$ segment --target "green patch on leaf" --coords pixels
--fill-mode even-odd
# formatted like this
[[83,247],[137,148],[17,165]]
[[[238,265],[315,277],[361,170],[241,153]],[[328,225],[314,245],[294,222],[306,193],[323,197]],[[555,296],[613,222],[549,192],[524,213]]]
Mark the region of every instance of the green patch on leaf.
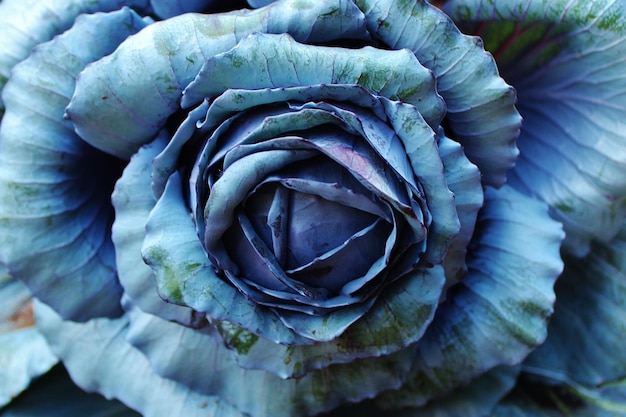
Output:
[[624,18],[623,14],[617,11],[611,11],[606,15],[602,17],[598,23],[598,28],[604,30],[608,30],[620,33],[624,31],[625,27]]
[[325,13],[320,15],[320,17],[332,17],[337,15],[341,10],[339,7],[335,7],[337,8],[332,8],[332,9]]
[[174,260],[168,255],[168,251],[158,246],[153,246],[146,252],[145,257],[149,265],[156,267],[156,272],[159,276],[159,281],[160,285],[159,292],[164,297],[170,302],[180,304],[184,303],[183,290],[182,286],[186,279],[194,274],[204,266],[200,263],[194,262],[178,262]]
[[258,336],[240,327],[225,321],[223,321],[218,324],[218,329],[225,342],[230,348],[235,350],[240,355],[244,355],[248,354],[259,338]]
[[554,204],[554,207],[558,210],[564,213],[571,213],[575,211],[575,208],[571,205],[566,202],[562,202]]
[[249,61],[242,56],[244,55],[233,55],[231,61],[232,66],[236,68],[239,68],[246,64]]

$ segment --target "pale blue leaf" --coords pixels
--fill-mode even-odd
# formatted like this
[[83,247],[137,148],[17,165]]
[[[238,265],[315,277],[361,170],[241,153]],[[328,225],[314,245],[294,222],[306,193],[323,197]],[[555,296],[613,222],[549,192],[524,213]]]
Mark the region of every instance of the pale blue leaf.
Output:
[[257,8],[265,6],[272,3],[277,0],[248,0],[247,3],[253,8]]
[[460,224],[460,231],[451,244],[442,263],[446,272],[446,287],[453,285],[461,280],[467,272],[466,259],[467,247],[473,236],[477,215],[484,202],[484,198],[480,172],[477,167],[468,160],[461,145],[445,136],[440,129],[438,136],[438,151],[444,166],[444,174],[448,188],[453,192],[456,209]]
[[[206,13],[214,11],[213,8],[219,8],[219,6],[224,7],[224,1],[218,0],[150,0],[150,4],[153,11],[160,19],[167,19],[182,14],[190,12],[201,12]],[[234,1],[232,4],[236,4]]]
[[119,402],[108,400],[97,394],[90,394],[83,391],[74,384],[63,368],[60,365],[36,381],[27,391],[17,398],[8,406],[0,410],[0,417],[141,417],[138,413],[128,408]]
[[468,274],[460,283],[448,290],[445,301],[438,309],[433,322],[418,344],[419,350],[408,382],[400,391],[385,393],[381,400],[384,404],[394,407],[421,405],[434,396],[441,395],[454,387],[465,383],[495,366],[518,364],[546,338],[547,317],[552,313],[554,298],[553,285],[563,267],[559,252],[563,234],[560,224],[550,218],[545,205],[508,187],[497,190],[487,188],[484,207],[479,214],[476,230],[468,255]]
[[492,57],[484,51],[480,39],[463,35],[446,15],[423,0],[402,1],[390,0],[359,0],[355,1],[366,15],[367,26],[373,36],[392,48],[407,48],[413,51],[421,64],[433,71],[437,79],[437,91],[445,100],[447,111],[446,119],[454,139],[462,144],[470,160],[478,166],[483,175],[483,182],[500,187],[506,180],[506,171],[514,165],[518,152],[515,143],[521,124],[521,119],[515,107],[515,91],[498,76],[498,70]]
[[30,384],[31,380],[46,372],[59,361],[51,352],[44,338],[36,328],[33,320],[30,294],[24,284],[3,273],[0,276],[0,298],[3,302],[0,311],[0,408],[8,403]]
[[82,15],[74,27],[50,42],[38,46],[29,58],[15,67],[11,79],[4,89],[4,98],[7,110],[0,126],[0,218],[0,258],[16,278],[23,279],[35,294],[53,305],[67,318],[83,320],[93,315],[120,315],[119,297],[122,289],[117,281],[113,246],[110,240],[110,228],[113,215],[110,199],[113,182],[121,172],[119,162],[90,148],[73,131],[71,124],[63,120],[63,113],[74,88],[76,75],[88,63],[110,52],[125,38],[145,26],[144,21],[128,8],[109,14]]
[[594,386],[623,377],[626,373],[626,352],[623,347],[626,333],[626,227],[622,227],[620,232],[613,241],[605,244],[595,243],[587,257],[580,259],[566,257],[565,271],[557,282],[556,289],[557,299],[554,316],[548,328],[548,338],[545,344],[531,354],[525,363],[526,367],[544,370],[561,377],[565,381],[572,380],[588,386]]
[[362,14],[351,1],[343,0],[322,2],[311,0],[284,0],[251,12],[244,10],[212,15],[186,14],[155,23],[123,44],[115,53],[91,66],[79,78],[75,95],[66,112],[80,136],[95,147],[127,160],[142,144],[149,142],[164,124],[168,117],[178,110],[182,91],[197,74],[206,59],[230,49],[242,38],[253,32],[288,33],[300,41],[320,42],[348,37],[361,39],[367,37]]
[[511,0],[494,3],[480,0],[451,0],[443,6],[467,29],[484,37],[489,48],[494,53],[503,77],[518,90],[518,109],[524,118],[524,125],[518,143],[521,155],[511,176],[511,183],[516,187],[547,202],[556,218],[563,223],[567,236],[565,242],[567,250],[579,256],[585,255],[592,239],[608,241],[619,229],[626,212],[626,136],[626,72],[623,58],[626,54],[626,6],[623,1],[606,0],[546,1]]
[[[261,370],[246,370],[238,366],[218,335],[212,334],[214,330],[207,328],[200,332],[142,313],[138,310],[131,310],[128,340],[147,355],[157,373],[177,381],[200,392],[216,395],[233,404],[245,413],[258,417],[285,417],[297,415],[314,415],[334,408],[346,402],[359,401],[373,396],[381,390],[398,387],[401,383],[407,366],[413,358],[414,350],[410,348],[394,354],[361,361],[354,361],[309,373],[301,378],[283,379]],[[258,338],[241,338],[238,348],[244,352],[256,343]]]
[[[94,1],[76,0],[3,0],[0,4],[0,26],[2,30],[0,45],[0,92],[9,78],[12,67],[29,56],[32,48],[39,44],[50,40],[55,36],[70,28],[78,16],[84,13],[105,12],[117,10],[125,6],[136,8],[147,12],[148,0],[98,0]],[[5,107],[0,100],[0,118]]]
[[[316,84],[312,85],[258,89],[241,89],[231,88],[225,91],[211,101],[211,107],[199,125],[204,129],[213,128],[228,118],[251,108],[275,103],[294,102],[300,102],[304,103],[325,100],[351,103],[370,110],[380,117],[384,115],[377,97],[373,94],[358,84]],[[257,134],[261,135],[256,141],[269,138],[278,133],[285,130],[281,123],[272,123],[262,122],[267,124]],[[311,121],[296,118],[288,123],[294,126],[291,130],[299,130],[306,127],[313,127]],[[326,123],[331,123],[331,119],[326,119]],[[249,135],[254,136],[254,132],[248,132]],[[278,117],[283,113],[277,113]],[[241,121],[245,125],[247,121]],[[252,128],[255,124],[250,123]]]
[[431,127],[436,128],[440,123],[444,110],[443,102],[436,92],[434,79],[431,73],[421,65],[408,50],[390,51],[367,47],[360,49],[349,49],[315,46],[298,43],[292,36],[255,33],[245,38],[231,50],[208,60],[192,83],[185,89],[182,105],[186,107],[200,103],[204,98],[216,96],[228,89],[253,89],[302,86],[322,84],[357,84],[377,94],[393,100],[400,100],[416,106]]
[[141,148],[131,159],[120,178],[117,182],[112,197],[112,202],[115,209],[115,220],[112,226],[112,240],[116,249],[116,262],[119,278],[125,293],[142,310],[185,325],[198,325],[198,320],[191,309],[166,302],[159,297],[155,284],[155,280],[151,268],[144,263],[141,256],[141,250],[146,232],[145,229],[148,218],[156,202],[150,186],[152,166],[152,160],[166,146],[168,138],[161,135],[155,141]]
[[[129,325],[127,315],[117,319],[96,318],[84,323],[79,323],[63,320],[49,307],[38,301],[35,306],[36,318],[39,326],[49,342],[53,351],[62,359],[71,377],[80,388],[88,392],[97,392],[109,399],[117,399],[146,417],[169,417],[173,416],[202,417],[213,415],[224,417],[243,417],[243,415],[218,397],[199,394],[188,387],[157,375],[143,354],[126,342]],[[185,329],[177,324],[170,324],[176,328]],[[165,335],[159,332],[152,335],[159,337]]]

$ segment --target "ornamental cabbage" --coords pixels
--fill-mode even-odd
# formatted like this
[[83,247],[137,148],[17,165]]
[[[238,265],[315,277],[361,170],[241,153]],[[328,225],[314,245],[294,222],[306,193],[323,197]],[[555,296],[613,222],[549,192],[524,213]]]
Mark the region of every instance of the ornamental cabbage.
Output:
[[[623,227],[626,195],[623,110],[626,106],[623,3],[608,1],[579,2],[448,0],[438,8],[422,0],[277,0],[227,8],[211,1],[177,2],[154,1],[2,0],[0,8],[12,42],[0,50],[3,116],[0,122],[0,262],[33,292],[37,325],[79,388],[117,399],[145,416],[301,416],[360,411],[398,415],[477,416],[531,410],[518,399],[529,381],[583,387],[601,398],[597,386],[626,376],[626,357],[601,358],[595,345],[570,346],[578,331],[591,332],[603,347],[614,347],[624,332]],[[607,332],[590,328],[594,317],[601,317]],[[572,367],[589,354],[595,363]],[[612,299],[611,308],[603,308],[600,299]],[[572,313],[581,299],[587,308]],[[579,317],[586,325],[571,325]]]

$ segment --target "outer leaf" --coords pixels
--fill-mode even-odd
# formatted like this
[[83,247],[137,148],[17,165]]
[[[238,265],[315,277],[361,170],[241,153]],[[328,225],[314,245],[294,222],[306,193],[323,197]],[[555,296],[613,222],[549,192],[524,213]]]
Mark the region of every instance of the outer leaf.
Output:
[[566,258],[566,268],[556,287],[557,299],[554,316],[548,329],[548,338],[545,344],[531,354],[525,364],[528,367],[542,370],[561,377],[563,382],[572,381],[589,386],[593,386],[626,376],[626,354],[624,350],[624,340],[626,333],[626,225],[612,242],[605,244],[593,244],[591,253],[585,259]]
[[356,415],[362,417],[474,417],[490,415],[496,404],[511,388],[514,384],[520,367],[497,367],[472,381],[469,385],[460,387],[440,398],[435,399],[420,408],[405,408],[397,410],[379,409],[373,401],[366,401],[355,405],[349,404],[319,417],[342,417],[348,415]]
[[519,133],[521,119],[514,106],[516,92],[499,78],[495,64],[491,56],[485,52],[479,39],[462,35],[447,16],[423,0],[359,0],[355,1],[366,15],[368,29],[376,37],[394,49],[407,48],[414,52],[421,64],[433,71],[437,79],[437,89],[444,99],[447,109],[447,119],[454,136],[464,147],[469,159],[479,167],[486,184],[501,186],[506,180],[506,170],[512,167],[518,154],[515,141]]
[[[298,379],[283,379],[263,371],[242,369],[238,367],[220,339],[210,334],[210,328],[205,329],[205,334],[132,310],[128,339],[150,358],[152,365],[157,372],[201,392],[214,394],[233,404],[245,413],[259,417],[284,417],[298,415],[314,415],[334,408],[347,402],[353,402],[372,397],[382,389],[396,387],[401,384],[407,366],[413,358],[414,350],[410,349],[386,356],[360,361],[355,361],[312,372]],[[256,340],[243,340],[239,348],[244,349]]]
[[62,358],[73,380],[85,391],[98,391],[107,398],[117,398],[146,417],[167,417],[171,416],[204,417],[211,415],[223,417],[243,417],[243,415],[216,397],[202,395],[182,385],[156,375],[151,366],[143,355],[126,342],[125,338],[128,330],[128,320],[127,316],[114,320],[100,318],[81,323],[62,320],[52,309],[42,303],[35,303],[35,309],[37,322],[51,345],[53,351]]
[[522,152],[511,178],[513,186],[547,202],[556,218],[564,223],[567,236],[565,243],[568,251],[582,257],[587,252],[592,239],[607,241],[618,231],[626,214],[626,121],[626,66],[622,57],[626,55],[626,5],[623,1],[607,0],[558,0],[546,1],[512,0],[495,2],[478,0],[452,0],[445,3],[445,9],[470,30],[479,24],[481,28],[477,33],[487,38],[487,44],[495,55],[503,75],[518,91],[518,107],[524,118],[524,126],[518,144]]
[[0,370],[0,408],[8,403],[24,389],[29,385],[32,379],[48,371],[58,360],[50,351],[43,337],[34,326],[30,301],[30,295],[26,287],[20,282],[13,279],[4,272],[0,276],[0,297],[3,301],[0,311]]
[[626,380],[613,382],[594,389],[590,389],[577,385],[544,385],[531,378],[524,379],[508,397],[494,410],[493,417],[567,417],[571,416],[580,417],[621,417],[626,415]]
[[198,321],[202,321],[203,317],[196,317],[192,310],[188,308],[164,302],[158,295],[155,285],[155,278],[150,267],[143,262],[141,256],[141,250],[146,232],[145,227],[150,213],[156,202],[150,186],[151,180],[152,161],[157,154],[162,151],[167,143],[167,138],[162,135],[153,142],[143,147],[134,155],[116,184],[112,197],[112,202],[115,208],[116,214],[112,229],[112,240],[116,249],[116,262],[120,281],[124,288],[125,294],[133,299],[133,302],[143,310],[169,320],[173,320],[184,325],[199,325]]
[[[148,0],[98,0],[92,1],[76,0],[4,0],[0,4],[0,25],[2,32],[0,46],[0,92],[9,78],[11,69],[14,65],[28,57],[32,48],[36,45],[50,40],[56,35],[63,32],[72,26],[76,17],[83,13],[104,12],[118,10],[124,6],[135,7],[145,12],[148,6]],[[4,110],[3,102],[0,100],[0,119]]]
[[390,412],[385,409],[385,415],[392,417],[469,417],[486,416],[490,414],[498,403],[514,386],[519,372],[519,367],[499,366],[470,381],[468,385],[459,387],[452,391],[430,401],[418,409],[410,408]]
[[87,394],[76,386],[71,380],[64,369],[59,366],[35,382],[28,390],[6,407],[0,410],[0,417],[82,417],[86,416],[93,417],[140,417],[140,415],[117,401],[109,401],[96,394]]
[[461,227],[459,234],[456,236],[446,254],[443,264],[446,274],[446,288],[459,281],[465,276],[467,269],[465,262],[466,258],[467,247],[473,236],[477,215],[484,202],[484,197],[480,172],[477,167],[468,160],[461,145],[449,139],[440,131],[438,137],[438,150],[444,166],[444,174],[449,189],[453,192],[455,204]]
[[435,91],[435,81],[431,73],[419,63],[408,50],[391,51],[372,48],[350,49],[306,45],[299,43],[288,34],[278,35],[256,33],[244,38],[233,49],[206,62],[196,78],[185,90],[182,105],[186,107],[199,103],[206,97],[214,97],[228,89],[255,89],[302,86],[324,84],[356,84],[391,100],[404,101],[417,107],[424,118],[433,129],[440,123],[445,106]]
[[560,225],[548,217],[546,206],[523,195],[508,187],[504,187],[499,190],[487,189],[484,208],[480,212],[471,251],[468,255],[468,275],[446,295],[447,299],[438,309],[433,322],[419,344],[419,350],[408,383],[399,392],[389,392],[382,400],[388,407],[414,406],[422,404],[433,396],[442,395],[453,387],[465,383],[495,366],[503,364],[516,365],[546,337],[546,320],[551,313],[554,300],[553,285],[563,266],[558,252],[563,235]]
[[110,52],[129,35],[144,27],[144,23],[137,14],[128,9],[108,14],[86,15],[78,19],[75,26],[49,43],[39,45],[29,59],[14,67],[13,76],[3,92],[7,110],[0,126],[0,252],[0,258],[16,278],[23,279],[35,294],[54,305],[67,318],[83,320],[93,315],[120,315],[119,298],[121,291],[116,275],[113,247],[110,240],[110,226],[113,214],[110,205],[111,177],[118,178],[118,164],[110,158],[95,151],[76,136],[70,124],[63,120],[63,112],[74,89],[76,75],[88,63]]
[[310,0],[283,0],[253,11],[242,10],[229,13],[207,15],[187,14],[156,23],[126,42],[112,55],[89,67],[78,80],[76,92],[67,110],[67,115],[74,124],[79,135],[95,147],[127,160],[141,145],[149,142],[164,124],[168,117],[177,111],[182,91],[196,75],[206,59],[231,48],[243,37],[253,32],[288,33],[300,41],[320,42],[345,38],[362,38],[367,37],[361,12],[349,0],[333,0],[325,2]]

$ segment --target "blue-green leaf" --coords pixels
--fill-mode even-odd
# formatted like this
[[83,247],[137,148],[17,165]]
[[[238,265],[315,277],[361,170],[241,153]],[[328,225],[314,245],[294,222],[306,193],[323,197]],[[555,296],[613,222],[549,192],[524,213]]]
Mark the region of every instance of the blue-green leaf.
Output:
[[623,347],[626,333],[626,225],[612,242],[604,244],[595,242],[588,256],[582,259],[567,256],[563,275],[557,282],[556,289],[557,299],[554,316],[549,324],[547,342],[530,355],[524,366],[545,371],[561,377],[563,382],[572,380],[588,386],[594,386],[626,376],[626,352]]
[[485,204],[479,215],[476,231],[468,255],[468,274],[459,284],[448,290],[445,301],[438,309],[433,322],[418,344],[418,354],[407,384],[399,391],[385,393],[381,399],[388,407],[414,406],[421,405],[434,396],[442,395],[453,387],[467,382],[497,365],[517,365],[546,338],[547,319],[552,312],[554,298],[553,285],[563,266],[559,253],[563,233],[560,225],[549,217],[545,205],[506,186],[496,191],[490,188],[486,190]]
[[415,174],[424,190],[425,197],[428,202],[429,210],[432,214],[432,222],[429,226],[430,237],[424,259],[433,264],[439,264],[443,260],[452,240],[458,235],[461,226],[458,217],[453,193],[448,189],[443,162],[440,156],[435,132],[431,131],[423,121],[418,108],[399,101],[383,101],[386,112],[395,131],[402,140]]
[[[148,0],[98,0],[94,1],[78,0],[3,0],[0,4],[0,26],[2,30],[0,45],[0,92],[10,77],[10,72],[14,65],[28,57],[32,48],[39,44],[50,40],[55,36],[70,28],[79,15],[85,13],[104,12],[117,10],[125,6],[136,8],[146,12],[148,5]],[[2,101],[0,101],[0,119],[4,109]]]
[[430,71],[423,67],[408,50],[391,51],[367,47],[360,49],[349,49],[306,45],[299,43],[290,35],[277,35],[256,33],[244,38],[231,50],[208,60],[192,83],[185,89],[182,105],[186,107],[197,104],[207,97],[214,97],[230,88],[253,89],[302,86],[322,84],[357,84],[375,93],[393,100],[407,102],[418,108],[423,117],[433,129],[439,125],[444,111],[444,104],[435,89],[435,81]]
[[492,57],[483,50],[481,40],[463,35],[445,14],[423,0],[357,0],[357,4],[366,15],[367,27],[374,36],[394,49],[407,48],[413,51],[421,64],[433,71],[437,80],[437,90],[444,99],[447,109],[447,119],[454,139],[462,144],[470,160],[478,166],[483,175],[483,182],[500,187],[506,180],[506,170],[514,165],[518,152],[515,143],[521,124],[521,119],[515,107],[515,91],[498,76],[498,71]]
[[440,129],[438,136],[438,151],[443,163],[445,179],[449,189],[453,192],[456,209],[460,224],[460,231],[451,244],[443,261],[443,265],[446,272],[446,288],[462,280],[467,271],[466,260],[467,247],[473,236],[477,215],[484,202],[484,195],[481,180],[481,174],[477,167],[468,160],[461,145],[445,136]]
[[348,37],[361,39],[367,37],[362,14],[351,1],[343,0],[322,2],[311,0],[283,0],[252,12],[244,10],[213,15],[187,14],[155,23],[123,44],[114,54],[97,62],[82,73],[77,83],[76,92],[67,110],[67,115],[74,124],[79,135],[90,144],[120,158],[128,159],[142,145],[149,142],[164,124],[168,117],[178,110],[182,91],[196,75],[206,59],[230,49],[242,38],[253,32],[288,33],[300,41],[320,42]]
[[[43,303],[37,302],[35,306],[35,316],[39,326],[49,342],[52,349],[63,361],[71,377],[80,388],[88,392],[98,392],[107,398],[117,399],[146,417],[168,417],[172,416],[203,417],[214,415],[222,417],[243,417],[243,415],[218,397],[199,394],[188,387],[157,375],[148,361],[142,353],[127,343],[126,338],[128,331],[128,316],[117,319],[96,318],[82,324],[63,320],[52,309]],[[159,332],[152,335],[158,338],[165,335]],[[176,328],[184,329],[182,325],[172,324]],[[191,357],[185,352],[186,358]]]
[[319,417],[342,417],[348,415],[357,415],[361,417],[475,417],[490,415],[496,405],[515,383],[516,377],[519,372],[519,367],[506,367],[502,366],[487,372],[467,385],[458,388],[418,408],[388,409],[382,409],[372,400],[354,404],[347,404],[328,413],[323,414]]
[[4,89],[6,111],[0,128],[0,257],[12,275],[25,281],[35,295],[52,304],[67,318],[83,320],[94,315],[114,315],[122,313],[119,303],[121,288],[117,280],[113,246],[110,240],[110,227],[113,213],[110,203],[111,182],[119,176],[119,162],[94,150],[75,135],[70,123],[63,120],[63,112],[74,89],[75,77],[88,63],[109,53],[128,36],[144,27],[146,23],[132,10],[125,8],[117,12],[80,16],[74,27],[50,42],[38,46],[29,58],[15,67],[11,79]]
[[[399,387],[415,352],[410,348],[391,355],[350,362],[311,372],[299,378],[284,379],[262,370],[247,370],[237,366],[230,352],[224,347],[223,342],[211,327],[197,331],[165,321],[155,316],[150,316],[135,309],[130,311],[130,324],[128,340],[148,356],[157,373],[177,381],[199,392],[216,395],[233,404],[245,413],[258,417],[285,417],[297,415],[313,415],[330,410],[346,402],[359,401],[373,396],[382,389]],[[246,337],[242,334],[238,344],[232,347],[244,352],[260,340],[255,337]]]
[[148,218],[156,202],[150,186],[151,180],[152,160],[166,146],[168,138],[161,135],[155,141],[141,148],[131,159],[120,178],[117,182],[112,197],[112,202],[115,209],[115,220],[112,227],[112,240],[116,249],[116,262],[120,282],[124,288],[125,295],[129,296],[138,307],[151,314],[157,314],[166,319],[175,321],[184,325],[194,326],[204,318],[196,318],[191,309],[166,302],[159,297],[151,268],[144,263],[141,256],[141,250],[146,232],[145,229]]
[[503,77],[518,90],[518,109],[524,118],[524,125],[518,143],[521,155],[511,176],[511,182],[515,187],[548,203],[555,218],[564,223],[566,233],[565,248],[580,257],[588,251],[590,240],[597,239],[607,242],[618,231],[626,214],[626,120],[626,67],[623,58],[626,54],[626,6],[623,1],[605,0],[566,0],[544,1],[514,0],[494,2],[482,0],[450,0],[443,7],[463,26],[486,39],[486,43],[495,56]]
[[[250,332],[226,322],[218,325],[218,330],[240,366],[247,369],[262,369],[285,378],[301,376],[314,369],[322,369],[332,364],[349,362],[366,358],[390,354],[406,347],[418,341],[431,321],[439,301],[441,287],[443,283],[443,272],[440,267],[417,271],[389,287],[366,314],[346,330],[343,334],[331,341],[311,345],[287,346],[273,343],[257,337]],[[243,340],[255,340],[244,350],[239,349]]]

